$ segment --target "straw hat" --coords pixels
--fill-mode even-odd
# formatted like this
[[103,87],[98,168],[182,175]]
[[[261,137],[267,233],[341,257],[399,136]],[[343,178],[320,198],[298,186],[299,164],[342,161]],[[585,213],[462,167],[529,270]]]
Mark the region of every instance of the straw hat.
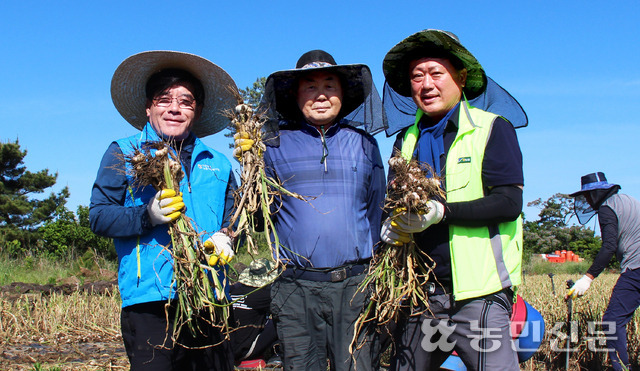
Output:
[[206,59],[196,55],[177,51],[147,51],[130,56],[121,63],[114,73],[111,83],[111,94],[114,105],[122,116],[133,126],[140,130],[147,124],[145,86],[150,76],[166,68],[176,68],[186,70],[199,80],[203,84],[205,95],[205,100],[201,116],[194,124],[191,131],[198,137],[203,137],[217,132],[225,128],[229,122],[229,118],[224,115],[224,111],[235,107],[237,103],[237,87],[232,78],[221,68]]
[[460,42],[456,35],[450,32],[431,29],[427,29],[416,33],[406,38],[392,48],[385,56],[383,63],[383,70],[387,83],[398,93],[407,97],[411,96],[411,92],[409,72],[409,65],[411,61],[421,58],[429,57],[440,58],[448,58],[452,56],[459,60],[467,71],[467,77],[465,86],[463,90],[467,98],[471,99],[479,95],[485,90],[487,82],[485,73],[481,65],[477,60]]
[[322,50],[313,50],[303,54],[297,62],[295,69],[274,72],[266,79],[264,96],[267,102],[271,107],[275,107],[277,112],[285,119],[298,119],[301,114],[297,102],[297,82],[300,77],[311,72],[319,71],[333,73],[341,77],[343,97],[341,102],[342,106],[340,113],[340,118],[344,117],[360,106],[371,92],[372,76],[369,67],[363,64],[356,64],[338,65],[330,54]]
[[270,261],[264,258],[260,258],[251,262],[248,268],[246,268],[240,273],[238,281],[239,282],[245,285],[253,287],[262,287],[274,281],[278,274],[277,270],[273,266]]

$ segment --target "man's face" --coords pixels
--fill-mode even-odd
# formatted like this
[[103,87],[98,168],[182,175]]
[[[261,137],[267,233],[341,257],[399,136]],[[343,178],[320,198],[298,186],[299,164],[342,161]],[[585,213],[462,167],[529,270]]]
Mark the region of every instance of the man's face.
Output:
[[297,104],[307,122],[315,126],[331,125],[337,117],[340,111],[342,105],[341,101],[343,97],[342,89],[339,77],[336,74],[318,71],[306,75],[299,80],[297,96]]
[[410,67],[411,90],[413,100],[422,111],[436,122],[442,119],[460,100],[462,96],[462,90],[466,81],[466,70],[457,71],[448,59],[438,58],[422,58],[411,62]]
[[[199,117],[201,110],[201,106],[197,105],[190,89],[182,85],[176,85],[155,96],[152,102],[147,102],[146,112],[150,123],[157,133],[163,136],[179,140],[185,139],[189,135],[192,125]],[[191,100],[192,104],[188,105]]]

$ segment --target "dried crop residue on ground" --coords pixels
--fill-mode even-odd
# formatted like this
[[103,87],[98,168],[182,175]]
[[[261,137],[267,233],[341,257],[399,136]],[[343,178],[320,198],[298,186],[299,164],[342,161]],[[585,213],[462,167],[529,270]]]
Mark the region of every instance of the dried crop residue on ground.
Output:
[[[62,370],[125,370],[129,368],[120,333],[119,316],[121,303],[114,282],[102,282],[83,285],[71,282],[60,286],[15,284],[0,287],[0,370],[34,370],[35,364],[40,364],[42,371],[57,367]],[[558,275],[551,277],[544,275],[527,275],[518,293],[541,312],[546,324],[545,334],[540,350],[528,361],[520,365],[522,370],[563,370],[565,365],[564,351],[566,344],[562,342],[560,333],[565,331],[563,325],[567,318],[567,306],[563,299],[566,279],[577,279],[576,275]],[[572,348],[570,369],[603,370],[609,362],[604,353],[589,351],[588,321],[600,321],[618,274],[603,274],[596,279],[585,296],[574,301],[573,318],[577,325],[578,337]],[[629,355],[636,368],[640,357],[640,311],[637,311],[628,326]],[[555,287],[551,285],[553,279]]]
[[[538,352],[528,361],[520,365],[522,370],[565,370],[568,308],[563,296],[567,293],[566,281],[570,279],[576,280],[580,275],[557,274],[559,275],[533,275],[524,277],[524,282],[518,293],[542,314],[545,322],[545,334]],[[600,275],[594,282],[584,296],[573,300],[572,305],[572,318],[573,326],[570,347],[570,355],[569,364],[571,370],[606,370],[610,363],[606,354],[602,351],[605,347],[605,335],[601,333],[597,334],[590,324],[599,323],[608,304],[612,289],[620,274],[605,274]],[[633,370],[640,367],[640,311],[636,310],[635,314],[627,326],[628,351]]]
[[68,283],[59,286],[16,283],[0,287],[0,370],[32,370],[38,365],[44,370],[54,367],[64,370],[124,370],[129,368],[120,333],[119,317],[120,311],[120,302],[115,281],[99,281],[82,285],[70,279]]

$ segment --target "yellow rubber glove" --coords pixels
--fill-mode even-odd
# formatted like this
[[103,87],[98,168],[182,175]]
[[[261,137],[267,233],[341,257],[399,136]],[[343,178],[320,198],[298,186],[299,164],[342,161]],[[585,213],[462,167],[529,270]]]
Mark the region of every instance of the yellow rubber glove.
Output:
[[255,140],[249,138],[249,133],[245,132],[239,132],[234,135],[234,139],[235,147],[233,153],[234,157],[239,160],[242,158],[242,153],[251,149],[255,142]]
[[233,250],[231,238],[226,234],[222,232],[217,232],[204,242],[205,253],[208,255],[208,263],[211,267],[217,264],[223,265],[227,264],[233,260],[235,253]]
[[399,228],[396,219],[399,214],[403,213],[405,209],[400,208],[395,210],[390,217],[386,219],[382,226],[380,236],[382,241],[390,245],[397,246],[401,246],[411,241],[411,234]]
[[405,211],[398,212],[394,212],[394,217],[391,225],[397,230],[407,233],[418,233],[423,231],[432,225],[440,222],[444,216],[444,205],[437,201],[431,200],[427,202],[428,210],[427,212],[409,213]]
[[147,205],[147,210],[152,225],[155,226],[159,224],[164,224],[176,220],[180,215],[185,206],[182,198],[182,194],[177,194],[173,189],[164,189],[157,192],[155,196],[151,199]]
[[393,227],[393,223],[391,219],[388,219],[383,223],[380,236],[382,241],[390,245],[397,246],[401,246],[411,241],[411,235],[397,229]]

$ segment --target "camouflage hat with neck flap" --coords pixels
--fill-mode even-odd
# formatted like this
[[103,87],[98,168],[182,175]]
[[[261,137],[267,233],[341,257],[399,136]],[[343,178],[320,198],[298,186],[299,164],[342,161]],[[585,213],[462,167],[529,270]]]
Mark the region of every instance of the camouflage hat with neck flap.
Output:
[[260,258],[251,262],[249,266],[242,271],[239,276],[238,281],[239,282],[247,286],[256,287],[262,287],[274,281],[278,274],[278,272],[270,261],[264,258]]
[[467,69],[467,77],[463,91],[464,95],[463,99],[470,105],[501,116],[508,120],[516,128],[528,126],[528,118],[522,107],[515,98],[488,76],[479,62],[472,53],[463,46],[456,35],[448,31],[429,29],[412,34],[391,48],[385,56],[383,63],[383,70],[385,77],[385,82],[383,94],[383,104],[388,121],[387,136],[391,136],[406,127],[414,125],[417,111],[417,107],[412,98],[409,67],[411,62],[423,58],[444,58],[450,61],[457,69]]
[[411,96],[411,92],[409,72],[409,66],[412,61],[421,58],[447,58],[455,64],[455,57],[467,71],[467,77],[465,86],[463,90],[468,99],[474,98],[484,91],[487,81],[485,73],[480,63],[460,42],[456,35],[447,31],[428,29],[416,33],[406,38],[392,48],[386,55],[383,62],[383,71],[387,82],[395,91],[404,96]]

